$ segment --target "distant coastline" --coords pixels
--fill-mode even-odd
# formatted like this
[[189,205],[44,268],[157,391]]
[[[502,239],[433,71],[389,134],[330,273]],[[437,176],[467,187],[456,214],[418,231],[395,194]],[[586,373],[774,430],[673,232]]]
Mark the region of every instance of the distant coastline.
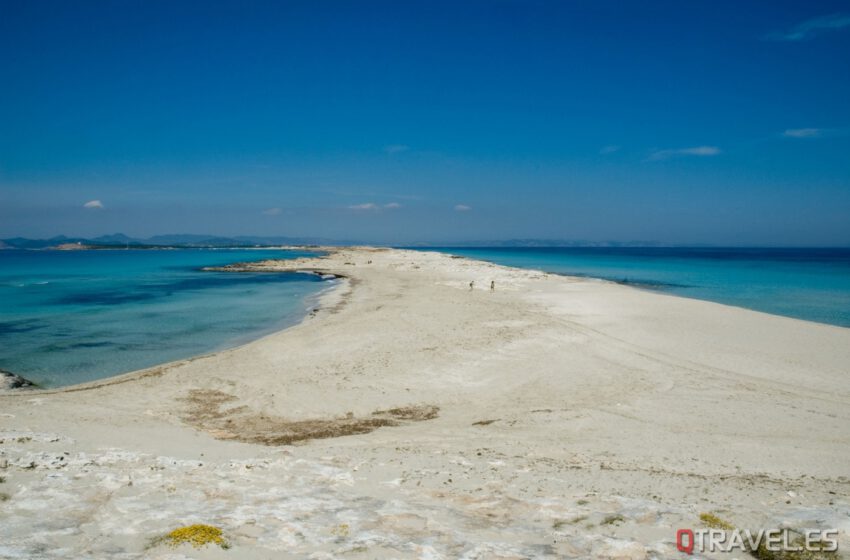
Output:
[[120,234],[93,237],[71,237],[62,235],[39,239],[35,238],[17,237],[0,239],[0,250],[33,249],[65,250],[94,249],[164,249],[187,248],[233,248],[237,249],[256,248],[265,248],[316,247],[322,245],[331,245],[331,241],[315,238],[305,238],[246,236],[228,237],[208,235],[180,234],[159,235],[146,238],[136,238]]
[[79,243],[68,243],[40,248],[16,249],[19,250],[42,251],[69,251],[92,250],[170,250],[193,249],[226,250],[277,249],[281,250],[302,249],[311,249],[318,246],[308,246],[304,245],[298,246],[258,245],[197,246],[179,245],[107,245],[87,244]]

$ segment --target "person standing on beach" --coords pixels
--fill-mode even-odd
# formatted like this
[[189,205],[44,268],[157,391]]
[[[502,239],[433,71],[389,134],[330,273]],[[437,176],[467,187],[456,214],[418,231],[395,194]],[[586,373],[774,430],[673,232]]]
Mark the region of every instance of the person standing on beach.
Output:
[[495,289],[495,284],[494,280],[491,280],[490,286],[490,290],[492,293]]
[[472,291],[474,288],[474,280],[472,281],[470,281],[469,286],[470,291]]

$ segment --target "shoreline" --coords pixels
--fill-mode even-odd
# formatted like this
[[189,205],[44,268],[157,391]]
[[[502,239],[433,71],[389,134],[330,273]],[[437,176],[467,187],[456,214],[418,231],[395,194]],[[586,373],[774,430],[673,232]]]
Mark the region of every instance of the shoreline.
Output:
[[[339,305],[338,299],[342,299],[347,295],[334,293],[350,291],[349,280],[346,276],[335,275],[335,279],[339,280],[339,284],[328,288],[311,297],[316,299],[318,305],[309,309],[297,323],[270,332],[234,346],[176,360],[91,381],[58,387],[48,387],[44,388],[14,372],[0,369],[0,372],[24,380],[29,386],[0,390],[0,397],[35,396],[68,392],[86,391],[116,384],[120,384],[151,376],[159,376],[164,371],[191,363],[197,360],[213,358],[221,354],[242,348],[255,342],[283,333],[323,314],[328,302],[333,302],[333,306]],[[224,267],[208,267],[209,270],[218,270]],[[247,268],[244,272],[251,272]]]
[[[10,523],[0,529],[0,540],[26,554],[59,547],[79,555],[141,557],[166,550],[143,551],[149,539],[190,521],[221,526],[235,548],[220,553],[249,558],[325,555],[352,558],[481,556],[643,558],[675,556],[675,528],[699,526],[702,512],[747,528],[839,526],[842,550],[850,549],[850,394],[846,383],[850,330],[610,283],[505,267],[444,254],[391,249],[341,248],[323,257],[251,264],[262,270],[310,270],[347,276],[323,299],[318,316],[236,348],[72,388],[0,396],[0,473],[8,499],[0,504]],[[74,512],[58,514],[66,493],[77,494]],[[179,549],[190,558],[218,557],[215,550]]]
[[[307,302],[315,302],[315,305],[310,305],[305,309],[302,317],[295,322],[281,327],[259,329],[252,335],[246,338],[241,336],[232,343],[202,353],[155,364],[149,366],[79,383],[46,387],[21,375],[17,372],[0,369],[0,381],[0,398],[4,395],[15,395],[23,393],[28,395],[39,394],[50,394],[66,390],[72,391],[93,389],[113,382],[122,383],[134,377],[153,375],[160,371],[241,347],[266,337],[282,332],[316,316],[318,311],[323,305],[323,301],[334,296],[329,294],[339,287],[330,285],[303,299]],[[338,280],[340,285],[348,281],[344,275],[324,275],[310,271],[294,270],[290,272],[301,272],[322,277],[322,280]],[[209,266],[197,269],[201,271],[211,271],[238,272],[226,266]],[[289,247],[293,250],[301,250],[294,247]],[[245,272],[249,271],[246,267]]]
[[[317,275],[324,279],[329,276],[340,281],[340,285],[327,289],[326,293],[317,294],[318,307],[310,310],[296,323],[267,333],[259,337],[234,346],[151,366],[96,380],[53,388],[44,388],[14,372],[1,370],[30,384],[25,387],[0,390],[0,397],[20,395],[52,394],[62,392],[86,391],[109,385],[125,383],[138,378],[160,375],[163,371],[202,359],[213,358],[220,354],[238,349],[263,339],[281,334],[317,317],[327,307],[324,300],[333,301],[333,307],[344,303],[344,299],[356,285],[356,281],[338,269],[331,269],[324,267],[294,267],[290,265],[303,259],[311,261],[331,257],[336,253],[350,249],[357,250],[361,247],[335,247],[321,246],[312,248],[318,255],[314,257],[301,257],[289,260],[271,259],[253,262],[237,262],[224,265],[202,267],[203,271],[232,273],[271,272],[293,272]],[[700,302],[780,319],[793,321],[850,331],[850,327],[798,318],[705,299],[691,297],[642,286],[637,284],[593,276],[573,275],[540,269],[516,267],[445,252],[414,249],[377,248],[369,246],[367,250],[399,250],[448,256],[453,259],[462,259],[504,269],[529,272],[540,275],[561,277],[573,282],[597,282],[662,296]],[[287,246],[280,249],[295,250],[307,250],[299,246]],[[336,291],[342,293],[337,299]]]
[[[340,287],[330,288],[327,294],[318,294],[318,307],[308,311],[298,322],[234,346],[180,359],[87,382],[52,388],[44,388],[14,372],[1,370],[28,383],[26,387],[7,389],[0,389],[0,396],[24,394],[49,394],[65,391],[85,391],[112,384],[124,383],[138,377],[158,375],[165,370],[192,362],[198,359],[210,358],[222,353],[237,349],[270,336],[274,336],[296,327],[308,320],[316,317],[325,307],[321,302],[327,297],[333,301],[333,292],[342,288],[347,292],[353,288],[354,281],[340,270],[321,267],[300,268],[280,265],[298,261],[302,259],[321,261],[324,257],[331,257],[338,252],[361,247],[312,246],[308,249],[319,254],[315,257],[300,257],[291,261],[274,259],[254,262],[237,262],[224,265],[203,267],[201,271],[237,273],[266,272],[293,272],[317,275],[325,279],[334,279],[342,281]],[[659,295],[687,300],[692,300],[777,318],[848,330],[849,327],[772,313],[750,308],[706,299],[691,297],[645,286],[641,284],[588,275],[578,275],[505,265],[491,261],[472,258],[447,252],[424,249],[401,249],[367,246],[367,250],[398,250],[447,256],[453,259],[462,259],[511,270],[526,271],[538,274],[562,277],[570,281],[580,281],[599,282]],[[309,250],[303,246],[282,246],[257,249]],[[226,248],[204,248],[226,250],[243,248]]]

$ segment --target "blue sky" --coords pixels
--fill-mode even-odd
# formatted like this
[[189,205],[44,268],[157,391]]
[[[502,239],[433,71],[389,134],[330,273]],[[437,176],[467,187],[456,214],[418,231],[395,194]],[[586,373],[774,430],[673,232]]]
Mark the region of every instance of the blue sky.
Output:
[[850,2],[622,2],[618,1],[360,2],[182,2],[176,1],[40,2],[0,1],[0,236],[193,233],[313,236],[396,243],[523,238],[654,241],[678,244],[763,245],[850,245]]

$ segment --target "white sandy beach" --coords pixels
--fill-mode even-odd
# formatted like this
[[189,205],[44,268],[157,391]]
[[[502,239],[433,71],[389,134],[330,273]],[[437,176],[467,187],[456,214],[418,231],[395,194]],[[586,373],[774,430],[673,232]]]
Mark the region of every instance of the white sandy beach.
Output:
[[[235,349],[61,391],[17,391],[0,397],[0,558],[676,558],[675,529],[700,527],[699,514],[711,512],[741,528],[839,528],[843,554],[850,552],[850,330],[644,291],[607,282],[508,268],[437,253],[346,247],[324,258],[266,262],[258,268],[319,271],[347,277],[322,298],[321,308],[301,324]],[[192,522],[221,526],[231,548],[150,545],[157,536]]]

